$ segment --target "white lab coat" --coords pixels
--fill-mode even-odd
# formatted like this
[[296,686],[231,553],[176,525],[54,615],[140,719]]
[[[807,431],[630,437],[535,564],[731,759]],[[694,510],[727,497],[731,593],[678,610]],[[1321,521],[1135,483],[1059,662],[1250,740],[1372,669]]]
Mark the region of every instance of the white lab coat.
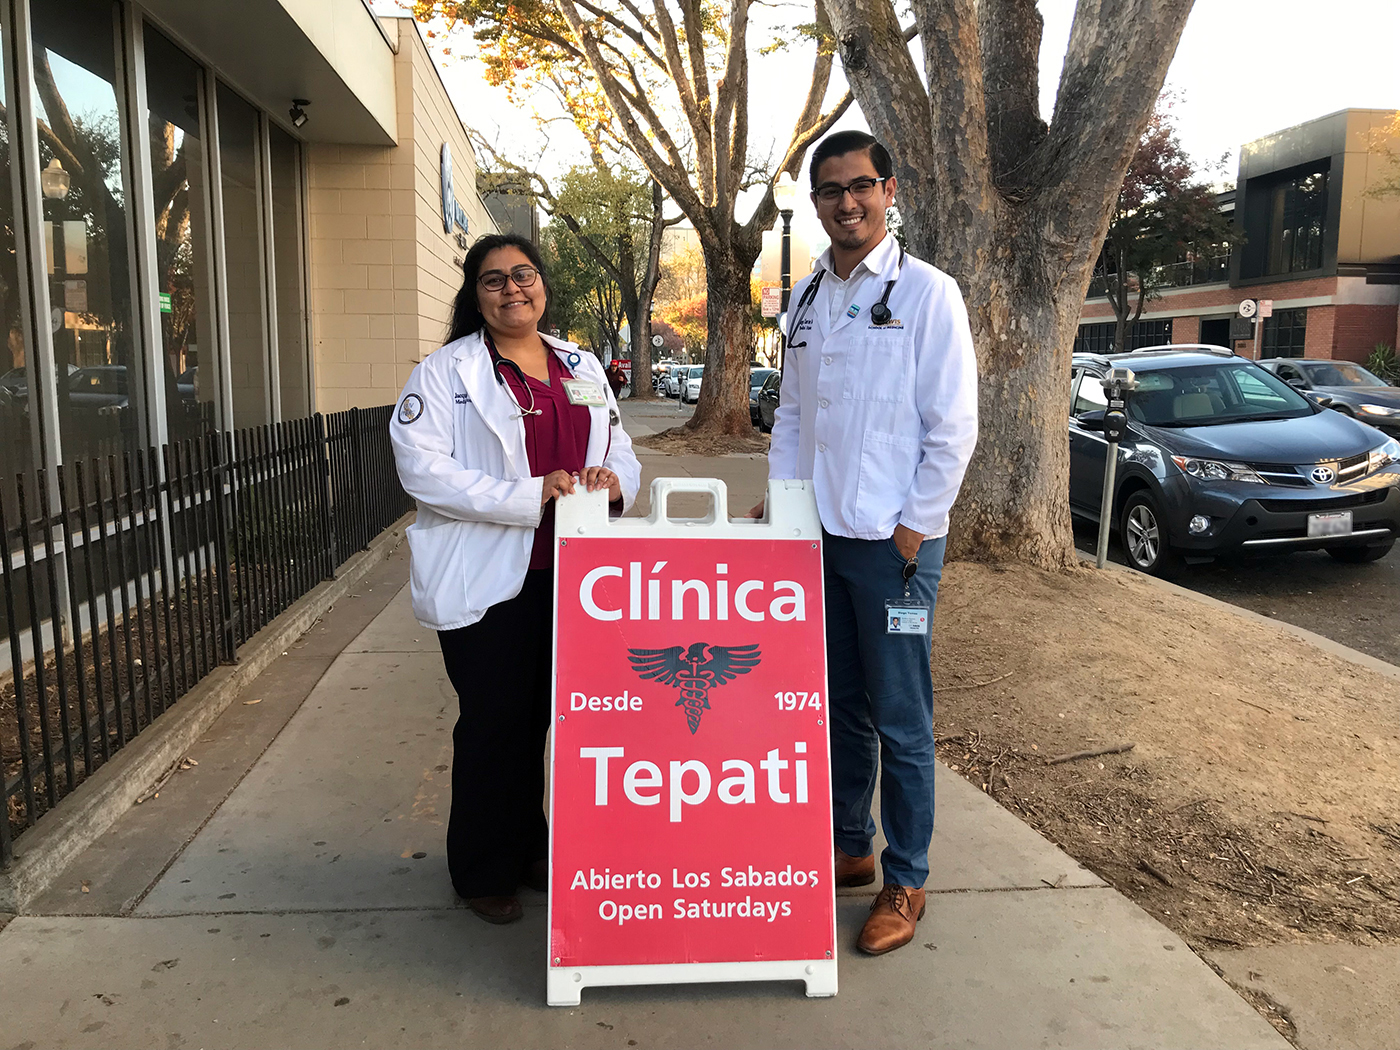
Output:
[[[417,501],[417,518],[407,531],[411,554],[411,592],[414,615],[423,627],[448,631],[478,622],[491,606],[519,595],[527,572],[535,529],[541,521],[543,478],[531,475],[526,447],[524,422],[503,383],[499,382],[481,332],[440,347],[415,368],[400,397],[389,431],[402,487]],[[619,476],[624,511],[632,505],[640,484],[640,468],[600,363],[585,351],[572,371],[576,377],[594,380],[606,398],[606,407],[591,407],[585,466],[603,465]],[[564,362],[576,345],[542,335],[545,342]]]
[[[769,455],[770,479],[812,479],[821,522],[831,534],[860,539],[888,539],[898,523],[930,539],[947,534],[950,509],[960,487],[977,439],[977,365],[965,306],[955,280],[927,263],[906,254],[901,272],[897,244],[889,234],[864,261],[869,271],[851,301],[856,315],[839,311],[833,323],[831,296],[842,294],[829,272],[811,304],[797,309],[815,273],[793,288],[788,349]],[[869,308],[880,300],[888,280],[899,275],[888,301],[893,323],[881,327],[872,322]],[[829,251],[818,264],[829,269]]]

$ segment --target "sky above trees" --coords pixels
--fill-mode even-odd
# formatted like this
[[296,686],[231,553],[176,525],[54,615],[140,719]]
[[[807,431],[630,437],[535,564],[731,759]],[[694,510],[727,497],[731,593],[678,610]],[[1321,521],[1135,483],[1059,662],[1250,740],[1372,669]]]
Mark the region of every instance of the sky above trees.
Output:
[[[1315,0],[1196,0],[1165,85],[1180,96],[1175,110],[1181,143],[1199,165],[1229,153],[1228,171],[1233,172],[1239,144],[1343,108],[1400,108],[1400,81],[1395,72],[1394,43],[1400,36],[1400,0],[1337,0],[1320,6]],[[751,71],[753,107],[751,138],[752,147],[765,153],[791,128],[810,66],[810,51],[799,46],[755,60]],[[449,91],[462,113],[479,114],[478,131],[503,142],[532,143],[537,154],[543,144],[532,123],[481,81],[479,64],[469,60],[465,39],[457,40],[442,72]],[[1076,0],[1039,0],[1045,26],[1041,56],[1042,117],[1049,118]],[[562,170],[577,161],[567,129],[554,124],[550,151]],[[826,243],[814,216],[799,208],[795,222],[813,240],[814,249]],[[797,18],[794,7],[755,7],[753,21]],[[857,106],[837,126],[866,127]],[[376,0],[377,10],[401,13],[396,0]],[[845,88],[838,63],[831,90],[837,94]],[[755,31],[753,41],[759,44],[764,34]]]

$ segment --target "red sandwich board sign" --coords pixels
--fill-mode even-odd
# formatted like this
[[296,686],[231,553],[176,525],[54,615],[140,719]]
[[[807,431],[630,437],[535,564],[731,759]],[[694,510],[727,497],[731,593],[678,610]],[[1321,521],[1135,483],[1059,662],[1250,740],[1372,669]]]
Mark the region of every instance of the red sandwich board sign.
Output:
[[[555,664],[551,775],[548,1003],[573,1006],[587,986],[750,980],[803,980],[811,997],[836,993],[835,924],[820,527],[810,482],[770,482],[766,521],[726,519],[726,486],[713,479],[658,479],[652,484],[650,517],[609,521],[602,492],[561,498],[557,509]],[[668,499],[676,492],[706,492],[717,509],[701,520],[667,518]]]

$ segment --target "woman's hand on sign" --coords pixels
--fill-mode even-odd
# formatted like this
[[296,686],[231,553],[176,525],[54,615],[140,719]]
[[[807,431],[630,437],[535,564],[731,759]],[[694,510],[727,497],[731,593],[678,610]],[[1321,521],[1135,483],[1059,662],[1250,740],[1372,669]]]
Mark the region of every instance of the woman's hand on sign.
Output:
[[580,480],[590,492],[603,488],[607,489],[610,501],[615,501],[622,498],[622,492],[618,476],[607,468],[599,466],[585,468],[579,476]]
[[545,504],[551,499],[567,494],[573,494],[575,487],[574,475],[564,470],[555,470],[543,478],[541,505]]

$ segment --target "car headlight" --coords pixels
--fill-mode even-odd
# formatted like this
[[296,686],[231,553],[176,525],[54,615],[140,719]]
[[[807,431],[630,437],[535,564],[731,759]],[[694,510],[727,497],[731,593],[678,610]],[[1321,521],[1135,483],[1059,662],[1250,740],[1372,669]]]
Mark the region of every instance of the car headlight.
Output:
[[1369,453],[1368,462],[1368,473],[1372,473],[1385,467],[1400,461],[1400,441],[1391,438],[1378,448]]
[[1187,457],[1173,456],[1172,460],[1180,469],[1193,478],[1206,481],[1233,481],[1250,483],[1267,484],[1253,469],[1244,464]]
[[1378,417],[1383,417],[1400,416],[1400,409],[1380,405],[1370,404],[1361,404],[1356,406],[1358,412]]

